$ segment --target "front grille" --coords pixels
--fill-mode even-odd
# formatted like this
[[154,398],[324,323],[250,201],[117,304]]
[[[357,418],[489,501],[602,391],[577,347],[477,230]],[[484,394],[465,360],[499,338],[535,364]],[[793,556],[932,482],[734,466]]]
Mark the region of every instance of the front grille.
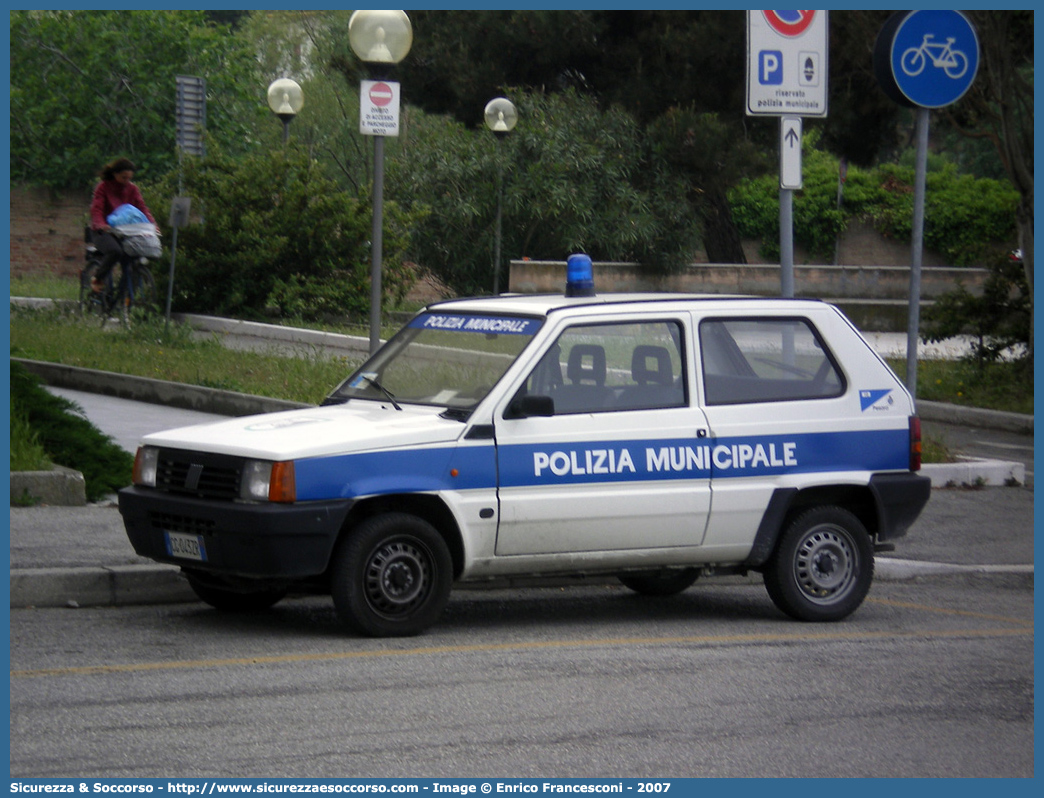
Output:
[[159,489],[200,498],[235,501],[239,496],[243,462],[242,458],[230,456],[171,449],[161,449],[159,453],[156,485]]
[[196,535],[209,535],[214,531],[215,522],[211,520],[171,513],[159,512],[150,512],[149,517],[152,527],[159,530],[177,532]]

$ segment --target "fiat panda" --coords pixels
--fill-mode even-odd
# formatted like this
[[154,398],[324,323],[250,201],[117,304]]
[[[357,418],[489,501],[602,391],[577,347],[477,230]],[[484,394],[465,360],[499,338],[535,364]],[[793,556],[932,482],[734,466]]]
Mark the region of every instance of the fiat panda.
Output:
[[455,585],[524,576],[612,576],[637,593],[661,596],[681,592],[703,576],[761,572],[770,600],[785,614],[803,621],[840,621],[858,608],[872,585],[875,550],[889,549],[906,533],[930,497],[930,479],[920,475],[920,428],[912,396],[838,308],[818,300],[682,294],[594,294],[590,258],[571,256],[565,295],[507,295],[440,302],[426,307],[332,392],[320,406],[158,432],[145,437],[136,455],[133,485],[119,492],[119,508],[136,553],[180,568],[200,600],[224,610],[269,608],[289,593],[330,594],[339,618],[356,632],[376,636],[416,635],[437,621]]

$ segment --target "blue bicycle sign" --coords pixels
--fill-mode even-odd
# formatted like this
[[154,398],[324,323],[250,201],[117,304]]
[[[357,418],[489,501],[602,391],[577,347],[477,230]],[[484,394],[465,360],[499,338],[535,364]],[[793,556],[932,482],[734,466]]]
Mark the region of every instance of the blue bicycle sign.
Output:
[[976,75],[979,58],[978,40],[973,27],[960,12],[927,10],[907,12],[894,21],[890,20],[882,32],[883,44],[887,49],[888,79],[883,87],[896,101],[926,108],[939,108],[955,102],[968,90]]
[[968,70],[969,60],[965,52],[953,48],[956,37],[947,37],[944,44],[933,41],[934,35],[926,32],[919,47],[911,47],[903,52],[899,63],[904,73],[912,77],[920,74],[929,62],[936,68],[942,69],[949,78],[956,80],[962,77]]

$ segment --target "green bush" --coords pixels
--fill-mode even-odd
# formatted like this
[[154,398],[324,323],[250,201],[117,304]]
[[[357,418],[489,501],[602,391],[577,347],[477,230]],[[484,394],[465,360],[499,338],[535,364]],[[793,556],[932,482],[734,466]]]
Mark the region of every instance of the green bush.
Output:
[[[840,211],[837,207],[838,159],[815,148],[815,131],[804,138],[803,188],[794,195],[794,240],[815,256],[825,259],[832,257],[836,237],[852,219],[866,219],[884,236],[909,243],[912,229],[915,173],[910,165],[884,164],[869,170],[849,167]],[[941,157],[930,158],[926,180],[924,246],[943,255],[954,266],[979,265],[992,259],[992,254],[1011,245],[1015,238],[1015,215],[1018,193],[1007,183],[960,173]],[[741,182],[729,194],[734,219],[743,238],[762,240],[765,257],[778,257],[779,223],[778,177],[773,174]]]
[[19,364],[12,362],[10,366],[10,381],[12,417],[12,440],[15,436],[14,417],[23,417],[40,445],[54,463],[80,471],[84,475],[87,501],[95,501],[131,483],[133,457],[119,446],[112,438],[102,433],[81,415],[82,411],[76,404],[62,397],[55,396],[41,387],[39,379]]
[[[273,152],[258,152],[231,159],[217,148],[205,160],[188,159],[184,168],[182,194],[192,197],[194,222],[179,231],[173,306],[182,311],[260,318],[274,311],[304,319],[316,319],[332,313],[341,316],[365,315],[368,308],[372,207],[338,188],[306,153],[292,145]],[[410,222],[392,202],[384,207],[382,293],[386,300],[400,300],[415,278],[405,258]],[[176,175],[149,189],[157,220],[169,217],[169,198],[177,194]]]

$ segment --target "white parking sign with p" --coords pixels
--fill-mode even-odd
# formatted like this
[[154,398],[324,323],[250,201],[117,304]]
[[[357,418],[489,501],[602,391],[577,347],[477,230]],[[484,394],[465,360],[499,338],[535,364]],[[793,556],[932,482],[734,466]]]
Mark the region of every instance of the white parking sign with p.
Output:
[[748,11],[748,45],[747,114],[771,116],[808,116],[825,117],[827,113],[827,50],[828,16],[827,11],[783,10],[779,11]]

